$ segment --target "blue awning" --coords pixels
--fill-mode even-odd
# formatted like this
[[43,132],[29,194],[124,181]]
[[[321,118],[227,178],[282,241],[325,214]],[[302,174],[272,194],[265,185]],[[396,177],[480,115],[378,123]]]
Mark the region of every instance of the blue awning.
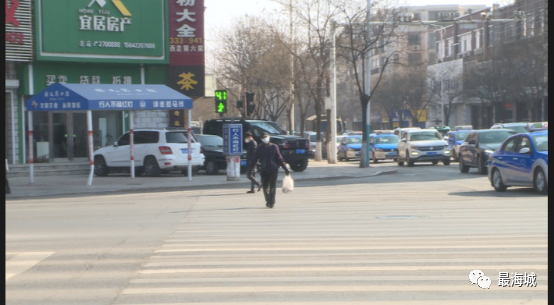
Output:
[[26,104],[28,111],[64,111],[103,110],[158,110],[193,109],[193,102],[191,98],[179,92],[164,85],[126,85],[104,84],[72,84],[56,83],[51,85],[27,101]]

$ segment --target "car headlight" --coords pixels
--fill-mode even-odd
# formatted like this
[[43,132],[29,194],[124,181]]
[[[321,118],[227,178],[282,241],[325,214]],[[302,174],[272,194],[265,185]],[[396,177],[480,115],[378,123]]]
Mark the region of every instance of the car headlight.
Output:
[[419,152],[417,151],[413,151],[412,150],[411,155],[415,155],[414,156],[419,154]]
[[412,145],[409,147],[414,150],[418,150],[418,146]]
[[380,148],[379,148],[374,149],[378,152],[383,152],[384,150]]
[[491,154],[495,152],[492,150],[485,150],[485,153],[490,155]]
[[452,152],[448,149],[445,149],[444,152],[444,154],[449,154]]

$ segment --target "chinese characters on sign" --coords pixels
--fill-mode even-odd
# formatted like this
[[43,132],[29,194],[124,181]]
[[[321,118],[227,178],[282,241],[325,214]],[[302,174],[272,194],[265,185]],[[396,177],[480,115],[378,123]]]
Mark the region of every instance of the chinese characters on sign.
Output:
[[[55,83],[67,83],[69,78],[65,75],[46,75],[46,86],[49,86]],[[78,83],[83,84],[100,84],[100,76],[94,76],[80,75]],[[111,84],[132,84],[132,76],[112,76]]]
[[31,1],[17,0],[5,0],[5,48],[6,60],[29,61],[32,59],[32,26]]
[[[204,49],[204,32],[203,28],[204,24],[204,9],[203,0],[170,0],[170,52],[171,62],[177,64],[197,64],[201,58],[203,65]],[[190,56],[197,57],[188,62],[179,62],[179,59],[184,59]],[[186,53],[181,55],[172,53]],[[193,53],[201,53],[196,55]]]
[[224,154],[231,156],[238,156],[242,155],[243,146],[242,145],[242,124],[224,124],[223,127],[224,128],[223,132],[224,138],[223,136],[224,142]]

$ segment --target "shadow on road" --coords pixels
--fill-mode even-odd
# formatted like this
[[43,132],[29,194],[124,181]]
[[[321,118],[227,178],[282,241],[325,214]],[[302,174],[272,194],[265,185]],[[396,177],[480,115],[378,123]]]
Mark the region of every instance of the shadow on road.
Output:
[[498,192],[494,190],[491,185],[491,190],[483,191],[479,191],[457,192],[452,192],[447,195],[457,196],[478,197],[486,196],[491,197],[532,197],[543,196],[543,195],[536,193],[533,188],[517,188],[509,189],[504,192]]

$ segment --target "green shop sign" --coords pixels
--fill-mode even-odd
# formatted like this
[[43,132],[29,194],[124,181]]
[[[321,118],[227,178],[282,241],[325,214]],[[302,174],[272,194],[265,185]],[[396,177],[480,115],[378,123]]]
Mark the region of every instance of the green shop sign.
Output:
[[38,26],[36,44],[36,50],[37,60],[68,61],[143,63],[158,63],[163,64],[169,62],[168,40],[167,1],[163,0],[35,0],[35,21]]

